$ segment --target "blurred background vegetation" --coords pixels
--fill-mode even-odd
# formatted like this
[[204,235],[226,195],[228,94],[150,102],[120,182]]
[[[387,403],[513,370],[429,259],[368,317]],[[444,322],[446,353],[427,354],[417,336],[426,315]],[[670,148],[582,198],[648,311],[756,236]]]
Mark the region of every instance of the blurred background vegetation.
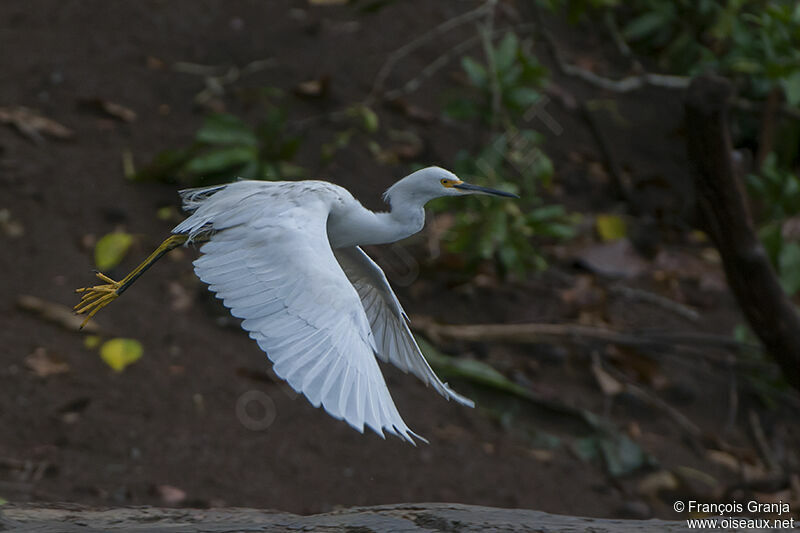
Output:
[[[475,183],[517,193],[520,201],[499,202],[479,197],[431,202],[426,232],[394,247],[369,249],[396,285],[430,363],[480,404],[476,414],[460,412],[444,423],[424,390],[401,391],[410,381],[390,376],[393,393],[418,409],[402,410],[412,428],[418,413],[437,452],[388,451],[418,479],[430,468],[431,487],[374,482],[377,462],[359,470],[350,455],[362,442],[342,431],[325,450],[311,442],[321,421],[282,390],[233,323],[191,275],[190,254],[178,250],[149,294],[125,296],[131,311],[75,342],[49,334],[33,348],[8,333],[31,376],[8,371],[0,377],[31,392],[28,402],[61,424],[0,445],[0,473],[32,485],[43,483],[60,499],[127,503],[259,505],[318,512],[328,505],[428,499],[546,508],[558,512],[609,516],[674,517],[669,502],[682,497],[784,499],[800,510],[798,398],[749,330],[727,289],[719,256],[697,222],[682,116],[684,94],[693,76],[711,71],[729,79],[737,91],[730,114],[736,164],[758,232],[785,291],[797,302],[800,283],[800,4],[786,0],[496,0],[432,3],[391,0],[300,0],[275,6],[211,1],[215,42],[205,44],[198,30],[186,30],[197,46],[142,44],[117,67],[126,76],[145,76],[139,87],[159,87],[146,95],[108,89],[97,98],[93,84],[44,103],[22,92],[6,95],[0,120],[21,132],[0,137],[0,156],[33,161],[51,138],[71,138],[58,156],[67,161],[70,146],[89,146],[74,174],[73,203],[64,214],[51,204],[33,207],[82,226],[48,236],[26,210],[25,173],[11,169],[7,183],[15,201],[0,201],[0,228],[13,244],[36,234],[66,248],[69,285],[83,285],[88,262],[107,273],[121,273],[180,219],[175,190],[244,178],[265,180],[328,179],[346,186],[369,207],[380,209],[379,194],[395,180],[420,167],[436,163]],[[242,391],[255,386],[270,392],[279,413],[299,413],[300,424],[284,427],[283,442],[270,431],[256,436],[229,420]],[[159,405],[111,407],[149,383],[166,396],[189,391],[185,422],[196,426],[179,436],[152,437],[177,424]],[[141,464],[132,456],[158,454],[161,446],[235,458],[209,461],[218,477],[237,472],[224,489],[191,474],[195,457]],[[46,291],[24,301],[8,290],[21,312],[18,331],[59,320]],[[38,439],[54,445],[42,461],[62,471],[37,478],[2,457],[21,455]],[[323,488],[307,501],[293,485],[280,496],[274,488],[310,465],[324,472],[302,478]],[[64,392],[73,403],[54,406],[46,400],[72,367],[90,393]],[[135,16],[184,27],[180,8],[145,2]],[[105,453],[125,467],[88,469],[80,484],[64,481],[70,458],[93,465]],[[132,436],[109,436],[109,449],[91,444],[130,409]],[[278,473],[251,462],[259,445],[290,458]],[[49,264],[42,252],[17,244],[4,258],[27,257],[31,264]],[[65,91],[45,57],[39,59],[51,93]],[[584,505],[550,495],[550,483],[563,483]],[[80,177],[102,157],[110,157],[108,176]],[[15,27],[20,32],[42,21],[22,8]],[[492,495],[466,486],[488,475],[497,489]],[[32,493],[12,488],[0,497],[25,500]],[[165,312],[170,332],[149,333]],[[102,67],[89,62],[90,79],[105,80]],[[87,354],[111,368],[95,368],[74,354]],[[347,498],[325,495],[348,482]],[[72,437],[90,452],[70,455]],[[182,350],[176,338],[191,339],[200,347]],[[232,364],[218,355],[236,345]],[[369,442],[378,457],[388,442]],[[24,413],[13,412],[5,422],[21,423]],[[240,36],[259,34],[259,47]],[[263,37],[262,20],[277,34]],[[103,485],[108,470],[118,487]],[[23,77],[23,61],[9,69]]]

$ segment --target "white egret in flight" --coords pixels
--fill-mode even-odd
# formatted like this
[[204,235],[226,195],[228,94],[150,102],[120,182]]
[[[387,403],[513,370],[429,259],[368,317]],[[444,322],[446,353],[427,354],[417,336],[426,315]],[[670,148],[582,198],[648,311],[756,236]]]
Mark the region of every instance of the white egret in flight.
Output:
[[413,173],[394,184],[383,195],[392,210],[378,213],[366,209],[345,188],[323,181],[274,182],[238,181],[224,185],[180,191],[184,209],[191,213],[145,261],[119,282],[97,273],[106,284],[77,290],[84,294],[75,311],[88,314],[87,319],[119,296],[149,267],[172,248],[195,241],[205,241],[200,250],[202,256],[193,262],[196,274],[217,295],[274,364],[274,372],[313,404],[363,433],[364,424],[383,437],[383,430],[414,443],[413,437],[425,440],[407,427],[394,404],[377,363],[376,357],[415,375],[446,398],[471,407],[473,402],[453,391],[439,379],[424,358],[407,324],[407,317],[380,267],[366,255],[360,246],[396,242],[420,231],[424,224],[424,205],[432,198],[478,194],[512,197],[516,195],[465,183],[454,174],[439,167],[428,167]]

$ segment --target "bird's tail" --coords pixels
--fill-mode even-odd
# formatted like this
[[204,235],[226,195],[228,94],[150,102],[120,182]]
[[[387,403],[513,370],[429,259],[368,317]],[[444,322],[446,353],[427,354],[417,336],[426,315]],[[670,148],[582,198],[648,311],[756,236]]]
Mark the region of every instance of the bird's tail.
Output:
[[206,200],[214,194],[227,187],[229,184],[223,184],[214,186],[206,187],[191,188],[180,190],[179,193],[182,203],[182,209],[188,213],[192,213]]
[[[172,229],[172,234],[183,234],[188,235],[187,244],[191,243],[199,236],[209,234],[213,229],[213,221],[214,217],[203,211],[208,211],[208,200],[221,191],[227,188],[229,184],[223,184],[214,186],[184,189],[179,192],[182,203],[183,210],[192,215]],[[201,209],[205,205],[207,209]]]

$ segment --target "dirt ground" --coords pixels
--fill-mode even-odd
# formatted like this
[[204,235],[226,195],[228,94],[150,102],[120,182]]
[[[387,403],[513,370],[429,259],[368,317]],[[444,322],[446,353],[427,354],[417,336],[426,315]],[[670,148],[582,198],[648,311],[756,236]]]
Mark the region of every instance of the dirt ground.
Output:
[[[778,476],[770,486],[751,487],[749,480],[771,478],[753,429],[760,427],[777,460],[791,464],[800,441],[796,393],[786,392],[770,407],[741,374],[754,367],[730,365],[731,352],[718,348],[665,346],[646,353],[594,343],[522,346],[503,343],[444,343],[443,352],[485,361],[547,401],[609,418],[616,429],[650,455],[646,464],[625,475],[612,475],[607,464],[584,458],[574,442],[587,431],[570,416],[559,417],[464,380],[450,379],[455,389],[478,400],[475,411],[443,401],[414,378],[384,367],[392,395],[409,426],[432,442],[415,448],[397,439],[360,434],[318,410],[271,376],[267,359],[191,274],[192,249],[173,252],[96,320],[106,337],[130,337],[144,343],[144,357],[121,373],[114,373],[85,342],[85,334],[70,331],[18,307],[20,294],[72,307],[75,288],[92,282],[92,240],[120,227],[138,236],[132,250],[111,277],[123,275],[165,237],[175,222],[156,217],[158,207],[177,205],[177,185],[130,182],[123,177],[123,154],[129,151],[140,165],[163,149],[188,144],[204,117],[193,100],[204,87],[202,77],[170,69],[176,61],[228,66],[272,58],[272,65],[235,83],[236,87],[276,86],[289,91],[300,82],[330,75],[330,94],[321,102],[294,98],[292,118],[299,121],[363,100],[389,54],[418,35],[466,9],[464,2],[397,1],[375,12],[361,13],[350,7],[310,7],[307,1],[6,0],[0,3],[0,106],[32,107],[74,131],[72,140],[34,142],[8,126],[0,126],[0,205],[20,231],[0,233],[0,498],[12,501],[65,501],[110,505],[246,506],[309,514],[344,506],[405,502],[457,502],[601,517],[676,518],[671,502],[679,498],[790,494],[790,477]],[[633,180],[637,206],[625,206],[602,167],[602,158],[586,123],[555,96],[548,108],[563,130],[548,137],[547,151],[555,161],[558,200],[575,210],[628,212],[636,245],[652,253],[635,256],[644,265],[637,276],[608,278],[587,267],[586,243],[552,248],[553,268],[524,282],[502,283],[488,275],[473,281],[428,260],[424,236],[402,247],[422,266],[419,278],[409,284],[393,248],[369,250],[387,269],[408,314],[448,323],[595,323],[626,330],[654,329],[728,336],[742,320],[708,245],[687,240],[688,175],[680,130],[682,94],[651,89],[619,98],[556,74],[553,86],[579,99],[614,102],[596,115],[621,167]],[[370,208],[381,208],[380,192],[408,171],[408,164],[380,165],[366,149],[347,149],[323,166],[318,149],[335,131],[335,125],[322,121],[307,129],[297,162],[316,174],[349,188]],[[412,128],[425,142],[417,161],[450,167],[457,151],[475,140],[474,134],[444,121],[419,123],[383,106],[378,110],[382,123]],[[558,23],[553,29],[568,55],[612,76],[620,72],[598,34]],[[474,29],[464,28],[438,38],[401,62],[386,81],[396,87]],[[591,360],[616,354],[618,365],[653,402],[629,393],[605,397]],[[437,113],[458,69],[456,62],[410,98],[415,105]],[[620,286],[660,294],[697,311],[697,320],[623,292]],[[42,377],[27,362],[37,349],[68,364],[69,372]],[[125,123],[86,104],[96,98],[121,104],[137,112],[136,121]],[[264,412],[240,409],[249,398],[276,416],[266,429],[251,429]],[[675,419],[676,412],[700,430],[695,434]]]

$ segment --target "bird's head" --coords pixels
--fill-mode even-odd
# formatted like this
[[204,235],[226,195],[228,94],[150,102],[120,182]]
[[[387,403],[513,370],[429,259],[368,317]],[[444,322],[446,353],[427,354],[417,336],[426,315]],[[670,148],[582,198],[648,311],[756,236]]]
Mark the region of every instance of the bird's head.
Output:
[[464,182],[451,172],[440,167],[432,166],[417,171],[407,176],[396,183],[385,192],[384,197],[387,201],[401,197],[407,200],[423,203],[436,198],[448,196],[462,196],[476,194],[480,194],[514,198],[519,198],[515,194],[471,184]]

